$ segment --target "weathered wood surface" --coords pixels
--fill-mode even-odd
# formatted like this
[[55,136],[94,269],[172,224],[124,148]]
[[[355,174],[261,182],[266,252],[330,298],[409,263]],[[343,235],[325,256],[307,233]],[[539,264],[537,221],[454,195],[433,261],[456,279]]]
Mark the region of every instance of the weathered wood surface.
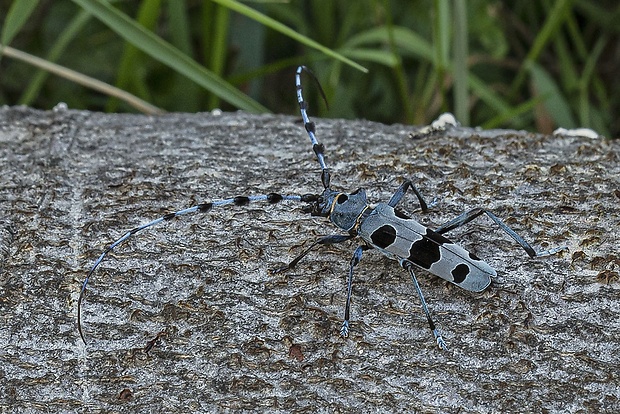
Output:
[[[302,214],[300,204],[229,206],[157,226],[119,246],[94,275],[83,307],[87,346],[80,342],[76,327],[76,303],[81,282],[103,248],[130,228],[169,212],[207,200],[268,192],[304,193],[320,191],[319,170],[303,128],[295,117],[237,114],[170,114],[159,117],[112,115],[75,111],[45,112],[22,108],[1,108],[0,113],[0,412],[165,412],[172,413],[263,410],[274,412],[433,412],[468,413],[525,412],[617,412],[620,407],[620,263],[618,230],[620,222],[620,142],[582,138],[552,137],[513,131],[478,131],[462,128],[413,140],[409,126],[317,119],[318,134],[327,149],[333,187],[350,190],[364,185],[373,201],[386,201],[404,178],[412,178],[429,200],[437,195],[439,204],[428,214],[416,213],[415,197],[408,197],[403,207],[429,226],[437,225],[474,206],[489,207],[537,247],[569,245],[569,253],[533,260],[485,217],[449,235],[499,270],[497,280],[482,294],[468,292],[421,271],[420,283],[450,350],[444,353],[435,346],[409,277],[396,263],[374,252],[366,252],[354,279],[351,338],[338,338],[345,297],[345,277],[354,243],[318,250],[288,273],[273,275],[268,272],[296,255],[301,244],[337,231],[326,220]],[[143,348],[160,332],[165,331],[147,356]]]

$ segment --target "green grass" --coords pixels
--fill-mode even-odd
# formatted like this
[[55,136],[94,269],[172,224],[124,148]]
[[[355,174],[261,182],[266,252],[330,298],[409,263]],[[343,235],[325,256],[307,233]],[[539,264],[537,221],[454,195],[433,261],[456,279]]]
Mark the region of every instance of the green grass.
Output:
[[463,124],[550,132],[557,127],[589,127],[611,138],[620,136],[620,82],[615,81],[620,65],[617,47],[620,29],[620,4],[614,1],[548,0],[532,3],[483,0],[361,0],[354,2],[331,0],[296,1],[178,0],[109,1],[99,0],[18,0],[0,3],[0,43],[9,47],[0,47],[0,104],[23,104],[47,109],[62,101],[74,108],[111,111],[206,111],[217,107],[227,110],[296,113],[293,73],[296,66],[304,63],[316,73],[329,99],[329,109],[320,103],[316,88],[306,88],[313,115],[368,119],[388,123],[427,124],[444,111],[452,111]]

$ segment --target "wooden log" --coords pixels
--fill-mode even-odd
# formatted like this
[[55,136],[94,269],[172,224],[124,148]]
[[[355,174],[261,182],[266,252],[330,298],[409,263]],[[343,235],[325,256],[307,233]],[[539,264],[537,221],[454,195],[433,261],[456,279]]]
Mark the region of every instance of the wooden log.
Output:
[[414,196],[405,198],[403,209],[431,228],[470,208],[488,207],[539,249],[567,244],[569,252],[533,260],[485,217],[450,233],[450,237],[492,265],[499,275],[483,293],[470,293],[422,271],[417,273],[431,311],[450,349],[444,353],[435,345],[408,275],[395,262],[373,251],[365,253],[354,280],[350,338],[338,337],[346,293],[346,272],[356,242],[316,250],[290,272],[273,275],[268,271],[285,263],[318,237],[339,232],[329,221],[303,213],[303,203],[251,204],[245,207],[227,206],[166,222],[129,239],[108,256],[91,280],[82,312],[87,346],[79,338],[76,325],[76,305],[82,280],[103,249],[130,229],[167,213],[210,200],[273,192],[296,194],[321,192],[320,170],[298,117],[244,114],[170,114],[154,117],[67,110],[49,111],[7,107],[0,109],[0,317],[0,412],[205,412],[255,410],[275,412],[611,412],[620,408],[620,298],[618,238],[620,219],[620,142],[581,137],[547,136],[520,131],[456,128],[412,138],[415,127],[358,121],[316,119],[318,137],[325,145],[334,189],[350,191],[363,186],[373,202],[387,201],[404,178],[412,179],[428,200],[439,199],[432,211],[421,215]]

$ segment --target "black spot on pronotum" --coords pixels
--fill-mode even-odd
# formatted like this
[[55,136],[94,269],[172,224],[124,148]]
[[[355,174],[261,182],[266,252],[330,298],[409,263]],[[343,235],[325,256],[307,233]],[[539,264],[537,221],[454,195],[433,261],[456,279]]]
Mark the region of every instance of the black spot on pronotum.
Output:
[[337,197],[336,201],[338,204],[342,204],[348,200],[348,196],[345,194],[339,194]]
[[396,229],[389,225],[385,225],[372,232],[371,237],[372,242],[377,246],[384,249],[393,244],[396,238]]
[[454,283],[462,283],[470,272],[470,267],[465,264],[462,263],[458,265],[451,271],[451,273],[454,279]]

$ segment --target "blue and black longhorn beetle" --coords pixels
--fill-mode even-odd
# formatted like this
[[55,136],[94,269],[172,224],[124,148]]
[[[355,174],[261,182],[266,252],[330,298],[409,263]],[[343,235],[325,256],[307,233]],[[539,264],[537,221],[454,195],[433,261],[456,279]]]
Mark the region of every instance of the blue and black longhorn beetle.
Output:
[[321,178],[324,189],[321,194],[288,195],[276,193],[252,196],[241,196],[202,203],[186,209],[171,213],[128,231],[124,235],[107,247],[94,263],[83,283],[78,301],[78,332],[85,343],[81,322],[81,307],[90,277],[109,252],[138,232],[162,222],[191,213],[206,213],[217,207],[231,204],[242,206],[258,201],[266,201],[273,204],[282,201],[294,201],[308,203],[304,211],[314,216],[324,216],[347,234],[335,234],[321,237],[285,266],[273,271],[281,272],[292,268],[316,246],[340,243],[360,237],[363,242],[355,250],[349,265],[344,320],[340,332],[341,337],[347,337],[349,332],[350,308],[352,289],[353,271],[360,261],[365,250],[374,249],[395,260],[410,274],[431,330],[440,349],[448,349],[431,316],[413,269],[417,266],[468,291],[479,292],[487,288],[497,273],[491,266],[473,254],[443,236],[447,232],[470,222],[484,213],[518,243],[532,258],[554,254],[566,248],[565,246],[540,252],[535,251],[528,243],[491,212],[482,208],[474,208],[433,230],[429,229],[395,208],[410,188],[416,196],[423,212],[428,210],[428,206],[418,190],[410,180],[403,182],[387,203],[369,204],[365,191],[361,188],[349,193],[333,190],[330,186],[330,172],[325,163],[324,147],[315,137],[315,124],[308,119],[307,106],[302,94],[301,75],[305,71],[314,78],[324,99],[324,93],[311,71],[304,66],[299,66],[296,72],[297,98],[304,124],[322,171]]

